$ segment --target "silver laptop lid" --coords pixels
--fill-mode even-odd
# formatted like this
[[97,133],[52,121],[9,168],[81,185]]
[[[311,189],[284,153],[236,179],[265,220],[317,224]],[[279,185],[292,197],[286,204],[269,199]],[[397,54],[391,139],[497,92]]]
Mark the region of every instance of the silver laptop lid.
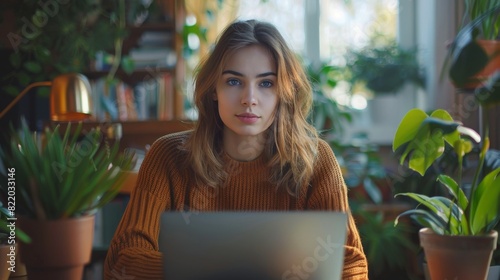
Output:
[[163,254],[164,274],[167,280],[223,280],[227,279],[250,280],[282,279],[297,280],[336,280],[341,279],[344,255],[344,247],[346,236],[346,214],[339,212],[326,212],[306,211],[302,212],[168,212],[162,213],[159,241],[160,250]]

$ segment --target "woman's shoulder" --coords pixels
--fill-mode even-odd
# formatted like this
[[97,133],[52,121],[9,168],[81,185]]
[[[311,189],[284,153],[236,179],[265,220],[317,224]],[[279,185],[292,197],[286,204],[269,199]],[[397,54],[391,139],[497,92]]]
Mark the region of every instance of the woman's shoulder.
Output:
[[316,166],[325,166],[338,165],[338,160],[332,148],[328,142],[323,139],[320,138],[318,141],[317,150],[316,162]]
[[168,161],[172,160],[176,161],[182,157],[186,153],[185,144],[187,140],[191,134],[190,130],[165,135],[155,140],[151,147],[147,151],[147,155],[152,158],[163,161],[167,160]]
[[174,147],[180,147],[184,146],[185,143],[191,134],[192,130],[186,130],[188,131],[184,131],[168,134],[161,137],[156,140],[155,141],[151,147],[153,150],[153,148],[160,149],[170,149]]
[[332,156],[333,156],[333,151],[330,145],[323,139],[319,138],[318,141],[318,155],[321,156],[327,155]]

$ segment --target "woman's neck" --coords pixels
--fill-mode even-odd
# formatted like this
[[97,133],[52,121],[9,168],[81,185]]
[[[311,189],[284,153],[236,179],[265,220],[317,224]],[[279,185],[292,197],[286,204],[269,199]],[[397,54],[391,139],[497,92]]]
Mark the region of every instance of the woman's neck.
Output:
[[261,155],[263,151],[266,144],[267,140],[265,133],[253,136],[245,136],[237,135],[231,131],[225,128],[223,135],[223,148],[226,153],[232,158],[238,161],[250,161],[255,159]]

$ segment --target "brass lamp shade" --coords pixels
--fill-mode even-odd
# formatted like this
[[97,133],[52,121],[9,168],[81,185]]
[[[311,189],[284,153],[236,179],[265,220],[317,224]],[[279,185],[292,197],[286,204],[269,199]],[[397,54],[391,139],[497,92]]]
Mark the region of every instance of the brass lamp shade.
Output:
[[70,73],[57,76],[52,81],[36,82],[29,85],[4,109],[0,113],[0,119],[31,89],[36,87],[47,86],[51,87],[50,102],[50,117],[52,121],[82,121],[90,118],[92,105],[91,98],[91,89],[89,81],[84,75],[76,73]]
[[70,73],[57,76],[52,81],[50,97],[50,117],[52,121],[79,121],[89,119],[91,115],[92,102],[91,97],[91,89],[89,81],[84,75],[76,73]]

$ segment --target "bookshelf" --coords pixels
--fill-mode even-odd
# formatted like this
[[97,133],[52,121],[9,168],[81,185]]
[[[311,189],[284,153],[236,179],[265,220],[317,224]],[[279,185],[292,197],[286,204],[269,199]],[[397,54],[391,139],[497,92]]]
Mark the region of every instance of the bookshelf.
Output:
[[[184,119],[184,100],[182,92],[184,80],[184,62],[182,54],[182,30],[184,23],[184,0],[154,0],[154,8],[143,22],[137,23],[127,15],[127,34],[122,45],[122,54],[133,67],[132,73],[119,69],[115,75],[117,82],[110,83],[105,79],[110,70],[113,57],[112,51],[104,50],[97,55],[89,70],[84,73],[90,79],[93,95],[93,107],[95,123],[110,122],[145,122],[146,127],[156,130],[162,124],[156,122],[180,120]],[[130,129],[123,133],[135,133]]]
[[[191,129],[194,122],[184,120],[184,102],[182,90],[184,81],[184,61],[182,55],[182,38],[181,34],[184,21],[184,2],[180,0],[155,0],[160,10],[160,21],[146,22],[138,26],[128,26],[128,37],[123,42],[123,54],[129,56],[134,62],[134,70],[131,74],[119,69],[115,76],[121,81],[112,87],[102,82],[108,73],[108,68],[103,61],[95,63],[94,68],[84,74],[88,77],[95,93],[92,100],[101,104],[108,103],[117,107],[102,108],[97,105],[94,109],[97,113],[94,121],[84,123],[84,129],[99,128],[106,132],[108,138],[120,139],[120,150],[131,149],[141,150],[147,152],[148,146],[163,135]],[[96,215],[95,239],[91,262],[86,269],[86,279],[102,279],[102,269],[108,246],[129,200],[129,194],[135,186],[138,168],[129,172],[131,174],[122,188],[122,192]]]

